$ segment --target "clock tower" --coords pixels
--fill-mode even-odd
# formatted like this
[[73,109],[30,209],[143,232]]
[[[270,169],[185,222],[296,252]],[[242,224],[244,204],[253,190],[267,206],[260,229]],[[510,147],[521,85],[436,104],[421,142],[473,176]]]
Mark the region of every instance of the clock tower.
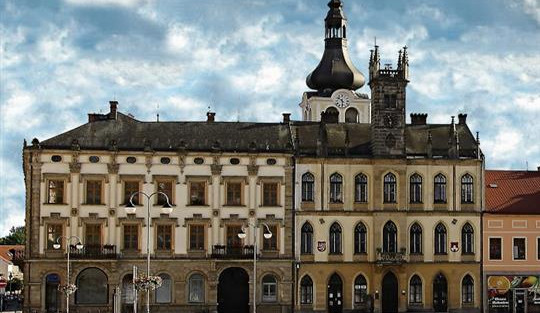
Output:
[[305,92],[300,105],[304,121],[320,121],[321,113],[326,112],[337,118],[334,122],[361,123],[369,123],[370,115],[370,104],[369,97],[365,94],[356,93],[356,90],[362,87],[365,83],[364,75],[354,66],[349,55],[347,41],[347,20],[344,14],[342,0],[331,0],[328,4],[329,10],[325,20],[325,49],[321,60],[318,66],[306,79],[307,86],[316,91]]

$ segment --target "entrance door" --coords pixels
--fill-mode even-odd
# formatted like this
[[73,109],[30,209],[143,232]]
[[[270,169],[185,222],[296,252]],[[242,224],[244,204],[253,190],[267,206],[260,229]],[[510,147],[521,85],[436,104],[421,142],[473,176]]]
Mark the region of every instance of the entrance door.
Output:
[[523,313],[527,312],[526,308],[527,304],[527,290],[520,289],[516,289],[515,291],[514,289],[514,313]]
[[342,313],[343,302],[342,285],[342,281],[340,277],[335,272],[331,277],[328,284],[328,296],[327,300],[328,310],[329,313]]
[[59,295],[58,286],[60,282],[60,278],[58,274],[50,274],[46,276],[45,287],[45,309],[47,313],[56,313],[59,308]]
[[245,270],[241,268],[229,268],[223,271],[219,277],[218,290],[218,313],[249,313],[249,277]]
[[445,277],[441,272],[435,278],[433,285],[433,307],[435,312],[447,312],[448,303],[447,286],[447,281]]
[[384,277],[382,283],[382,302],[381,300],[382,308],[382,312],[389,313],[398,312],[398,281],[396,277],[392,272],[388,272]]

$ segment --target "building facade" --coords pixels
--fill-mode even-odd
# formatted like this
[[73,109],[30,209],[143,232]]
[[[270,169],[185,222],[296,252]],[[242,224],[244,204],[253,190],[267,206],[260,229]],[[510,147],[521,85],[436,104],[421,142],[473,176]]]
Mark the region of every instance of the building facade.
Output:
[[540,168],[539,171],[504,171],[486,170],[486,208],[483,218],[483,232],[484,254],[483,258],[484,300],[484,312],[509,312],[513,313],[540,312]]

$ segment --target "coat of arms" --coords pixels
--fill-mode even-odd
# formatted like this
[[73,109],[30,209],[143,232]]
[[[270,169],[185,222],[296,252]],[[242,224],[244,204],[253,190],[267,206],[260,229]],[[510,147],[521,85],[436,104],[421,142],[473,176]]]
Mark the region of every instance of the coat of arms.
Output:
[[326,251],[326,241],[318,241],[317,246],[317,250],[320,252],[322,252]]
[[450,245],[450,250],[451,252],[455,252],[459,251],[459,246],[458,242],[451,242]]

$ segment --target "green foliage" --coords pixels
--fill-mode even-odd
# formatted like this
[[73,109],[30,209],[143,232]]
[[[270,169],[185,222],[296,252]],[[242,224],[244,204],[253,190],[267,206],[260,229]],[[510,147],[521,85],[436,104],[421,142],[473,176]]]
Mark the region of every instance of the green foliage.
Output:
[[25,243],[25,228],[24,226],[21,226],[17,227],[12,227],[8,235],[4,237],[0,238],[0,245],[24,245]]

